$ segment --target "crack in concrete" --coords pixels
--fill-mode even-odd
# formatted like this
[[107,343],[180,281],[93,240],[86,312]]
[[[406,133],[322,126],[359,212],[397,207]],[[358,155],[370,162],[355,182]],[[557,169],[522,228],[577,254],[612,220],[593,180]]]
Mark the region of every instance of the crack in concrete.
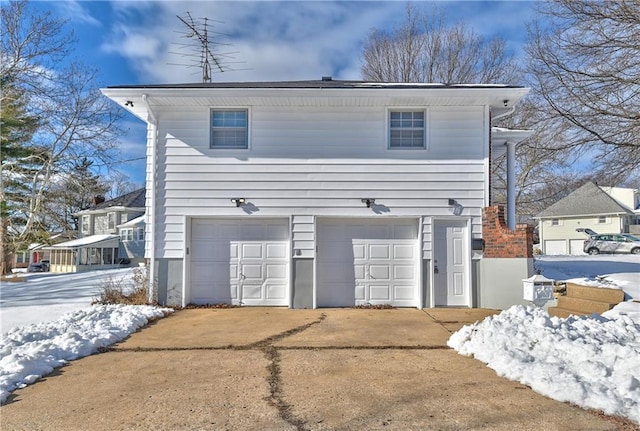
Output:
[[247,345],[246,348],[256,348],[263,352],[269,363],[267,367],[269,374],[268,380],[270,395],[267,400],[272,405],[276,408],[281,419],[293,426],[299,431],[306,431],[309,429],[304,420],[295,416],[292,411],[292,405],[286,402],[282,386],[282,371],[280,366],[281,358],[279,351],[273,344],[278,341],[297,334],[306,330],[312,326],[319,324],[328,317],[323,312],[320,317],[314,321],[269,337],[263,340]]

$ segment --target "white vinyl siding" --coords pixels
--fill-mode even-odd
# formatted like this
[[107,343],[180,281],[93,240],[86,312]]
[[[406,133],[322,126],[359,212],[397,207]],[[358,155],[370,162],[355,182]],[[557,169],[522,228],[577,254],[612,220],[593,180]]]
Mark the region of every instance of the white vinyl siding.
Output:
[[[320,107],[255,106],[251,108],[250,150],[228,150],[223,154],[209,148],[209,109],[182,106],[178,109],[156,111],[160,124],[157,148],[159,182],[156,197],[156,258],[184,258],[184,216],[255,217],[294,216],[292,256],[298,248],[302,257],[313,257],[315,236],[309,216],[345,217],[425,216],[423,239],[429,242],[431,217],[452,217],[448,199],[455,199],[465,208],[462,216],[471,218],[472,237],[480,237],[482,209],[487,205],[486,162],[488,126],[484,124],[485,107],[429,107],[428,149],[420,152],[389,151],[387,144],[387,110],[384,106],[355,108],[342,106]],[[234,197],[244,197],[248,203],[239,209],[229,201]],[[376,198],[376,208],[368,208],[361,202],[362,198]],[[431,246],[427,242],[422,253],[429,259]],[[147,208],[148,216],[154,208]]]

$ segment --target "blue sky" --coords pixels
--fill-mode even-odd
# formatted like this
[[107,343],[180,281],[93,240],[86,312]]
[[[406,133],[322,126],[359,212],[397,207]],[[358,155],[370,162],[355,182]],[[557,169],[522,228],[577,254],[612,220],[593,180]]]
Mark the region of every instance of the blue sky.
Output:
[[[185,28],[177,16],[185,17],[188,11],[195,18],[206,17],[213,21],[214,29],[224,35],[213,38],[216,42],[233,44],[222,52],[235,52],[233,60],[227,60],[228,66],[239,70],[213,74],[212,81],[253,81],[318,79],[322,76],[332,76],[336,79],[360,79],[360,54],[363,43],[372,28],[389,29],[403,21],[406,1],[195,1],[33,1],[31,6],[69,20],[67,28],[75,32],[78,42],[75,46],[76,57],[100,70],[100,86],[136,84],[202,82],[198,67],[186,67],[193,62],[183,56],[187,49],[177,44],[188,41],[183,37]],[[440,8],[451,21],[463,21],[478,33],[487,37],[501,35],[516,55],[521,54],[526,34],[526,23],[533,18],[533,2],[515,1],[412,1],[416,7],[428,11]],[[120,165],[119,169],[129,175],[132,181],[140,184],[144,182],[145,124],[128,114],[123,125],[130,131],[121,139],[122,160],[138,159]]]

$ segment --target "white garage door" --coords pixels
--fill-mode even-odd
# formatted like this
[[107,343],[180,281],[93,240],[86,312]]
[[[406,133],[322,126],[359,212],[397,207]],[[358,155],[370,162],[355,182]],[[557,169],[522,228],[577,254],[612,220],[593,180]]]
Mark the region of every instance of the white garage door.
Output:
[[196,304],[213,304],[224,303],[238,305],[273,306],[289,305],[289,252],[289,220],[265,219],[246,221],[193,219],[191,226],[191,245],[190,302]]
[[545,240],[545,255],[566,255],[567,253],[566,246],[566,242],[563,240]]
[[583,250],[584,244],[585,241],[581,239],[578,240],[574,239],[570,241],[570,247],[571,255],[586,255]]
[[417,220],[358,220],[319,220],[317,228],[318,257],[317,266],[317,306],[322,307],[339,307],[372,304],[389,304],[395,306],[418,306],[418,271]]

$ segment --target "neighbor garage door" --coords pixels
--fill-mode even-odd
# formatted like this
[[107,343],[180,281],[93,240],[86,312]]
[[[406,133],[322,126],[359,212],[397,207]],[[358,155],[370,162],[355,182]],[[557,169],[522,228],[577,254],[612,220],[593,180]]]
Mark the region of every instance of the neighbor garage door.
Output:
[[396,306],[418,306],[418,234],[417,221],[413,220],[319,219],[317,226],[317,288],[316,293],[317,307],[339,307],[370,304],[374,305],[385,304]]
[[545,240],[545,255],[566,255],[567,253],[566,246],[566,242],[563,240]]
[[239,305],[272,306],[289,305],[288,293],[289,279],[289,224],[287,219],[264,219],[247,221],[237,220],[221,220],[193,219],[191,224],[190,277],[190,302],[196,304],[214,304],[223,303]]
[[573,255],[584,255],[586,254],[583,250],[584,243],[585,241],[581,239],[575,240],[577,239],[572,239],[574,240],[570,240],[570,254]]

